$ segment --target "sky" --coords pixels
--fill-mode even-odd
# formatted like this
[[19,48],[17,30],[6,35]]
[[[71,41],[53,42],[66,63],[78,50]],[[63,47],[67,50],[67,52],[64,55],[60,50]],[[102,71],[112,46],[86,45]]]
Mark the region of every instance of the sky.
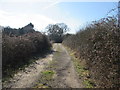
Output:
[[[20,28],[30,23],[30,22],[34,24],[35,31],[36,30],[43,32],[45,28],[48,24],[63,23],[65,23],[70,29],[69,33],[76,33],[79,29],[84,27],[86,24],[91,22],[92,21],[98,20],[107,16],[107,13],[112,9],[117,7],[117,2],[82,2],[74,1],[76,2],[67,1],[53,0],[52,2],[46,1],[42,2],[38,0],[0,0],[0,25],[3,26],[9,26],[13,28]],[[117,11],[109,13],[109,15],[117,14]]]

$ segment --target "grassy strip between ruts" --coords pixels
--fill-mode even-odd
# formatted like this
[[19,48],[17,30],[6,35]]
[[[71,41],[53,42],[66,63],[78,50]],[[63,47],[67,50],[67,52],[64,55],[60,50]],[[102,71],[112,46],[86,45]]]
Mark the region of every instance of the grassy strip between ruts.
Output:
[[52,79],[54,74],[55,74],[55,72],[50,70],[45,70],[47,71],[43,71],[42,74],[44,76],[43,79],[50,80]]
[[42,71],[41,74],[40,82],[36,83],[36,85],[32,88],[50,88],[47,84],[46,80],[47,81],[49,81],[53,79],[55,72],[51,70],[44,70],[46,71]]
[[54,78],[55,72],[51,70],[44,70],[46,71],[42,71],[41,74],[40,80],[35,84],[33,88],[50,88],[49,84],[48,86],[49,81],[50,81]]
[[[52,61],[49,62],[49,65],[46,66],[44,71],[41,72],[40,77],[38,82],[36,82],[36,84],[32,87],[35,88],[51,88],[51,86],[49,86],[50,81],[53,80],[56,75],[56,71],[55,73],[54,68],[56,68],[55,63],[56,63],[54,59],[52,57]],[[54,54],[57,56],[58,54],[59,53]]]
[[65,47],[68,51],[68,52],[70,55],[74,65],[76,71],[79,77],[82,81],[82,85],[83,84],[85,88],[95,88],[95,84],[94,83],[90,77],[88,68],[86,66],[85,60],[80,60],[79,58],[75,57],[75,51],[74,51],[67,47]]

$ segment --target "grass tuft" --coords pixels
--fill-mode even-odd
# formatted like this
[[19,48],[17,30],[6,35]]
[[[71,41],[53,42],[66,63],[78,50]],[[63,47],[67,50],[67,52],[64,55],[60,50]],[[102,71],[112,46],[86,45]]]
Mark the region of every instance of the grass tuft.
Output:
[[54,71],[46,70],[47,71],[43,71],[42,74],[42,78],[43,80],[47,80],[48,81],[52,79],[55,73]]

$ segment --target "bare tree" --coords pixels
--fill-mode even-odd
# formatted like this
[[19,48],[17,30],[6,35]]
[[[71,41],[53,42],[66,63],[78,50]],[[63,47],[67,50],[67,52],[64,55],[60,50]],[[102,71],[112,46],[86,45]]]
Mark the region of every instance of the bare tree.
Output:
[[69,29],[67,25],[63,23],[59,23],[55,24],[52,24],[54,25],[50,24],[46,27],[49,38],[51,40],[55,42],[62,42],[63,36]]

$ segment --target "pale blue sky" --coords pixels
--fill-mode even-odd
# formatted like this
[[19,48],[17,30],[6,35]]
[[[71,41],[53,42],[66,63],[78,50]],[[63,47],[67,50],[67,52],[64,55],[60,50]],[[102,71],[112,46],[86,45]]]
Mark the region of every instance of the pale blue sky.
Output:
[[[51,24],[60,23],[65,23],[67,24],[70,29],[71,27],[70,33],[74,33],[84,26],[85,26],[85,24],[89,22],[90,23],[91,21],[98,20],[101,18],[106,17],[107,12],[112,9],[117,7],[117,2],[58,2],[60,1],[52,2],[28,2],[30,1],[22,2],[4,2],[0,1],[0,25],[5,26],[9,26],[14,28],[18,28],[24,26],[30,22],[31,22],[35,25],[35,29],[40,31],[44,31],[44,29],[47,25],[53,23]],[[110,15],[114,14],[116,13],[117,15],[117,11],[109,14]]]

